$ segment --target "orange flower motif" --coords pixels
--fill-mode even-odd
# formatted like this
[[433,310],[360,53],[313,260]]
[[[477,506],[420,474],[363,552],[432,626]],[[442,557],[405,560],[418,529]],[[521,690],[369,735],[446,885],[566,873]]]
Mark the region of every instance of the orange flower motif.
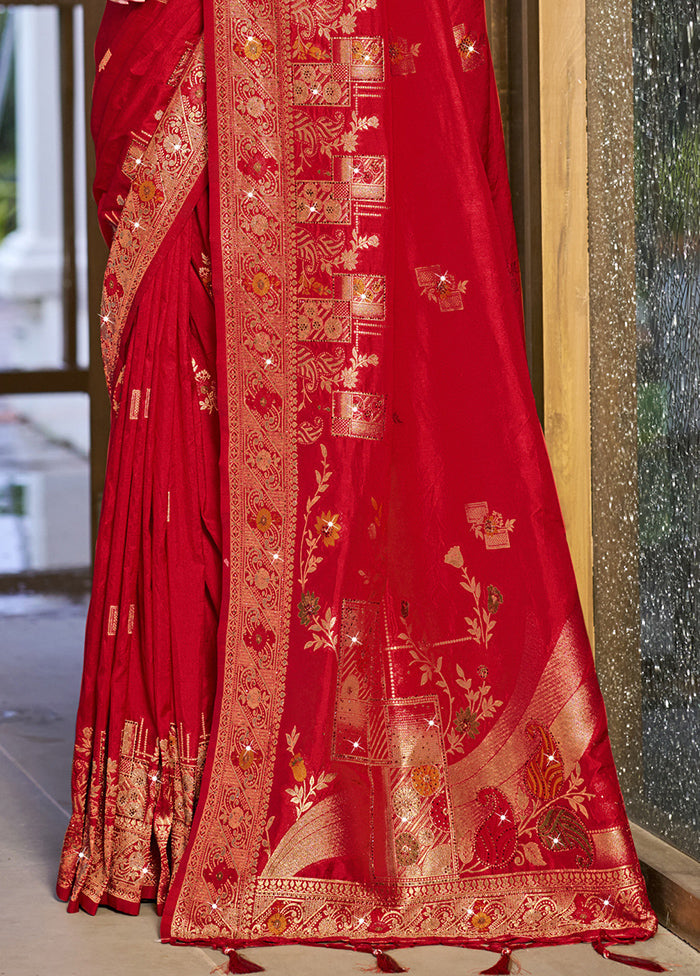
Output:
[[269,509],[265,508],[261,508],[256,515],[255,522],[256,528],[260,531],[264,533],[271,527],[273,520],[273,516]]
[[276,911],[268,917],[266,924],[270,933],[274,935],[280,935],[284,933],[288,926],[288,921],[282,912]]
[[243,771],[247,770],[255,763],[256,759],[255,750],[250,746],[246,746],[246,748],[242,750],[238,756],[238,765]]
[[413,769],[411,775],[412,785],[418,795],[425,797],[431,796],[437,792],[440,786],[441,779],[439,770],[435,765],[427,764],[426,765],[418,766]]
[[253,277],[251,285],[252,286],[252,290],[257,296],[264,297],[270,291],[271,285],[271,281],[268,275],[261,271]]
[[329,511],[323,513],[317,517],[315,527],[318,534],[323,536],[323,542],[325,546],[334,546],[339,537],[341,529],[339,522],[340,515],[334,514]]
[[289,765],[295,780],[299,783],[303,782],[307,775],[304,757],[300,754],[296,754],[290,761]]
[[248,39],[243,49],[244,54],[248,59],[253,61],[257,60],[262,56],[264,49],[263,42],[258,38],[250,36]]
[[484,911],[484,902],[476,902],[474,906],[474,911],[470,918],[470,924],[479,932],[484,932],[488,930],[491,925],[493,920],[491,916]]
[[164,198],[162,191],[158,189],[153,180],[147,179],[136,185],[136,188],[139,198],[143,203],[159,205]]

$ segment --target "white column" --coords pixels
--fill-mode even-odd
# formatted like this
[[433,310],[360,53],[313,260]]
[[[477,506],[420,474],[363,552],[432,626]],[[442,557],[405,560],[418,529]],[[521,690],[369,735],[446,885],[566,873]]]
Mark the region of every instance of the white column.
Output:
[[21,366],[57,365],[60,355],[61,329],[62,231],[62,204],[59,73],[59,40],[58,13],[55,8],[15,8],[13,13],[15,29],[17,174],[18,225],[16,231],[7,236],[0,246],[0,296],[8,300],[38,302],[25,342],[19,341],[24,346]]

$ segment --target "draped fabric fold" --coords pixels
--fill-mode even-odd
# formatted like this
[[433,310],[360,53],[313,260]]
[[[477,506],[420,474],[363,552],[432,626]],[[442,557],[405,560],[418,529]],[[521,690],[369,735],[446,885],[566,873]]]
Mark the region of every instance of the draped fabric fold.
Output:
[[249,945],[304,942],[377,950],[435,941],[490,948],[507,956],[518,945],[577,941],[624,942],[650,936],[655,928],[628,829],[557,500],[525,363],[519,278],[500,123],[482,2],[463,0],[149,0],[107,8],[98,43],[94,113],[100,218],[111,248],[102,309],[103,351],[114,414],[74,762],[74,809],[61,863],[58,892],[74,908],[107,904],[134,912],[143,898],[157,898],[165,941],[215,945],[230,952]]

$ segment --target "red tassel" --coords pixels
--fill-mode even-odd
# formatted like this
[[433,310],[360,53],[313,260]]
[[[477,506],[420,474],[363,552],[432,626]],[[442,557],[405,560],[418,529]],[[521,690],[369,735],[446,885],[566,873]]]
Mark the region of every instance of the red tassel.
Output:
[[235,949],[227,949],[223,951],[229,957],[228,973],[237,974],[260,972],[265,972],[264,968],[240,955]]
[[510,972],[510,965],[511,949],[507,947],[501,950],[501,954],[499,960],[490,968],[482,971],[482,976],[507,976]]
[[593,947],[597,953],[607,959],[618,962],[622,964],[652,972],[666,972],[667,970],[657,962],[643,958],[631,956],[615,952],[614,954],[602,941],[592,942]]
[[372,950],[377,962],[377,971],[388,973],[403,973],[408,971],[403,969],[393,958],[379,949]]

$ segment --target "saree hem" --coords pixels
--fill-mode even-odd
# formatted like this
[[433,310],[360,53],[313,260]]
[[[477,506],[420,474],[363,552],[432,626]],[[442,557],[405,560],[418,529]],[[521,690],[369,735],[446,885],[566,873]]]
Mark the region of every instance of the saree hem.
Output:
[[349,941],[340,939],[330,940],[296,939],[292,940],[274,939],[250,940],[223,939],[181,940],[171,937],[161,938],[162,944],[199,946],[220,950],[242,950],[299,945],[310,947],[337,949],[370,953],[376,950],[390,952],[402,949],[430,946],[445,946],[496,952],[524,950],[529,948],[580,944],[631,945],[649,940],[656,934],[656,925],[650,930],[642,929],[630,930],[629,934],[619,935],[601,930],[592,930],[555,937],[545,937],[541,939],[524,939],[520,938],[502,939],[493,942],[481,939],[440,938],[432,939],[405,939],[384,940],[379,936],[373,939]]
[[[126,915],[135,916],[139,915],[141,906],[144,902],[153,902],[156,898],[156,891],[155,887],[144,889],[143,897],[137,902],[132,902],[106,892],[102,896],[98,902],[81,891],[77,898],[72,898],[70,888],[65,887],[57,888],[56,893],[59,900],[67,903],[67,911],[72,914],[82,910],[94,917],[100,907],[107,907]],[[159,916],[162,911],[158,911]]]

